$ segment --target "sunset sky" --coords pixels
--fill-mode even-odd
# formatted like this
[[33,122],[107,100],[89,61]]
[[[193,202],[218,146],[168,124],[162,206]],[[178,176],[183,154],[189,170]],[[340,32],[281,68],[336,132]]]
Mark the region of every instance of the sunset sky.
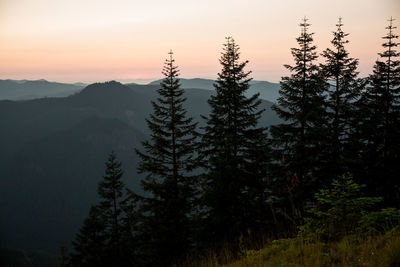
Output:
[[252,77],[256,79],[278,82],[281,76],[288,74],[282,65],[293,63],[290,48],[296,46],[295,38],[300,34],[299,23],[305,15],[311,24],[310,31],[315,33],[314,40],[319,52],[330,46],[330,42],[338,17],[343,17],[344,31],[350,33],[348,48],[351,56],[360,59],[359,71],[363,77],[369,73],[381,49],[382,38],[386,33],[387,20],[392,16],[397,19],[394,23],[400,34],[400,0],[337,0],[333,1],[313,0],[172,0],[108,0],[0,0],[0,79],[46,79],[51,81],[72,82],[88,82],[112,80],[127,81],[131,79],[143,79],[142,82],[161,77],[161,68],[169,50],[174,50],[176,61],[181,70],[181,77],[190,78],[196,77],[215,78],[220,68],[218,59],[226,36],[232,36],[241,47],[242,59],[249,59],[248,70],[253,70]]

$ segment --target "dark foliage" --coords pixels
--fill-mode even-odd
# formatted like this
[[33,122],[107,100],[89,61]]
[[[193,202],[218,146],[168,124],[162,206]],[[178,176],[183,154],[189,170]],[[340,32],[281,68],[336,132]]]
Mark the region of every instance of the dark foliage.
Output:
[[195,216],[198,198],[198,189],[199,177],[195,172],[200,165],[200,160],[196,152],[198,148],[196,125],[191,118],[186,116],[186,111],[183,105],[186,99],[183,95],[185,91],[180,88],[178,67],[174,65],[173,53],[170,51],[170,58],[166,60],[163,71],[165,77],[161,84],[161,88],[157,90],[158,94],[157,101],[152,102],[154,112],[147,121],[148,126],[151,131],[150,140],[143,142],[144,152],[136,150],[141,159],[138,169],[140,173],[146,174],[146,178],[142,182],[142,188],[147,194],[143,196],[136,195],[132,191],[132,195],[139,203],[139,218],[137,224],[137,238],[142,248],[140,258],[144,260],[143,265],[162,265],[174,263],[180,260],[194,245]]
[[284,65],[292,74],[287,77],[283,77],[281,83],[280,97],[277,104],[273,108],[284,122],[271,128],[274,162],[273,175],[276,195],[281,201],[281,211],[285,217],[290,219],[295,226],[301,218],[301,213],[306,205],[310,201],[316,189],[325,182],[320,179],[321,168],[326,165],[326,138],[327,134],[326,121],[325,93],[328,88],[315,62],[317,58],[316,47],[313,43],[313,34],[308,32],[309,24],[305,18],[301,24],[301,35],[296,39],[300,48],[292,48],[295,66]]
[[89,217],[85,220],[84,224],[73,243],[74,250],[71,254],[70,264],[73,266],[129,266],[133,263],[128,248],[132,243],[126,242],[130,234],[126,229],[131,229],[124,225],[124,194],[125,186],[121,179],[123,173],[121,167],[121,163],[117,160],[114,151],[109,156],[106,166],[105,174],[102,181],[98,184],[98,192],[100,199],[100,204],[92,206],[90,210]]
[[227,37],[220,60],[222,69],[215,84],[216,94],[211,96],[208,102],[211,108],[210,116],[205,117],[207,124],[204,128],[203,143],[204,148],[203,152],[208,162],[204,193],[204,202],[206,206],[206,232],[211,241],[216,242],[224,241],[232,242],[249,229],[256,230],[263,227],[268,215],[265,192],[266,188],[266,164],[268,160],[268,149],[266,135],[266,128],[258,126],[258,122],[263,111],[258,109],[260,102],[257,94],[247,98],[244,93],[248,90],[250,81],[249,74],[244,69],[248,61],[240,62],[239,58],[240,54],[239,47],[232,38]]
[[355,144],[352,134],[353,132],[352,125],[355,119],[358,115],[354,104],[359,98],[360,92],[364,84],[363,80],[357,79],[358,71],[357,73],[358,60],[350,57],[345,47],[349,41],[345,38],[349,35],[343,32],[342,27],[342,19],[339,18],[337,29],[333,34],[333,38],[331,42],[333,46],[333,49],[327,48],[322,54],[326,62],[320,66],[324,77],[330,87],[328,93],[326,111],[328,116],[327,121],[328,133],[326,155],[327,164],[323,175],[327,180],[333,177],[337,177],[341,174],[347,172],[351,172],[352,160],[357,156],[353,153]]
[[106,226],[103,221],[102,214],[98,207],[92,206],[90,210],[89,216],[85,220],[83,226],[80,231],[76,236],[75,241],[72,242],[74,249],[70,256],[70,266],[106,266],[106,260],[104,255],[107,237],[105,236]]
[[364,197],[361,193],[360,186],[354,182],[352,178],[343,175],[332,181],[331,186],[327,189],[322,189],[315,193],[315,198],[319,205],[306,211],[312,216],[305,219],[306,223],[300,227],[301,231],[301,235],[307,236],[312,238],[328,240],[340,240],[345,236],[356,234],[360,229],[361,221],[368,217],[368,214],[376,203],[382,201],[382,197]]
[[361,183],[366,184],[370,192],[374,192],[384,196],[387,205],[394,205],[399,208],[400,202],[400,175],[399,177],[400,167],[400,67],[399,53],[395,50],[398,45],[397,41],[398,37],[394,32],[393,20],[390,18],[387,35],[383,37],[384,41],[383,46],[385,52],[379,53],[380,59],[376,61],[373,73],[369,78],[369,83],[358,104],[359,113],[360,117],[356,126],[358,135],[353,138],[358,138],[361,143],[360,151],[361,159],[358,166],[357,178]]

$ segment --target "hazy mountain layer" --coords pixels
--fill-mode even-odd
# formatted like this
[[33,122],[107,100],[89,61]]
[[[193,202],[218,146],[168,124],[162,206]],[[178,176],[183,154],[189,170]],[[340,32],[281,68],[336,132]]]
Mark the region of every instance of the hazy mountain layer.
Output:
[[84,88],[85,84],[69,84],[53,82],[49,82],[45,80],[38,80],[34,81],[22,80],[19,81],[15,80],[0,80],[0,100],[26,100],[47,97],[63,97],[68,96]]
[[[125,172],[124,181],[132,188],[138,191],[140,179],[136,172],[137,157],[133,148],[140,148],[140,143],[148,134],[145,118],[152,112],[151,100],[155,100],[157,85],[140,85],[132,84],[128,86],[115,82],[108,82],[89,85],[81,91],[68,97],[38,99],[26,101],[0,101],[0,119],[2,126],[0,133],[0,167],[2,171],[0,182],[0,245],[27,248],[38,248],[57,249],[61,243],[69,244],[88,213],[90,204],[95,203],[97,186],[104,172],[104,163],[109,152],[115,150]],[[202,126],[201,114],[208,115],[209,109],[207,102],[213,90],[188,89],[184,92],[187,98],[186,106],[189,115],[195,117]],[[261,105],[265,111],[260,123],[265,125],[278,123],[277,115],[270,109],[272,103],[264,100]]]
[[[49,82],[45,80],[38,80],[34,81],[24,80],[0,80],[0,100],[29,100],[47,97],[66,97],[82,90],[86,85],[82,83],[69,84],[53,82]],[[256,93],[260,93],[260,98],[273,102],[278,98],[279,84],[265,81],[256,81],[250,81],[250,87],[247,93],[248,96],[252,95]],[[182,88],[187,89],[192,88],[210,90],[214,90],[213,83],[214,85],[214,80],[208,79],[195,78],[193,79],[181,79]],[[150,83],[151,86],[158,86],[161,80],[157,80]],[[130,83],[126,85],[133,86],[138,84]]]
[[[250,82],[250,87],[246,95],[251,96],[255,94],[255,93],[259,93],[261,99],[267,100],[271,102],[275,102],[279,96],[279,92],[280,86],[278,83],[272,83],[265,81],[260,81],[254,80]],[[193,79],[181,79],[182,88],[188,89],[189,88],[194,88],[210,90],[215,90],[213,85],[215,81],[210,79],[205,79],[195,78]],[[157,85],[160,83],[160,79],[149,84],[151,85]]]

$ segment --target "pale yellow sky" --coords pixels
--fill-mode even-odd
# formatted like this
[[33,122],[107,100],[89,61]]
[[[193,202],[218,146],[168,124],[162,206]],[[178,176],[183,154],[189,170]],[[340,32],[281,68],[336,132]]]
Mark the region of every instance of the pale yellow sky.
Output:
[[400,27],[400,1],[396,0],[255,0],[208,0],[194,1],[172,0],[168,1],[156,0],[139,1],[133,0],[0,0],[0,79],[46,79],[54,81],[72,82],[81,81],[86,82],[129,79],[155,79],[161,77],[161,68],[169,50],[173,49],[177,63],[181,70],[181,76],[189,78],[195,77],[214,78],[220,69],[218,61],[225,36],[233,36],[242,49],[242,58],[250,60],[248,69],[253,71],[252,76],[256,79],[278,82],[281,76],[288,74],[282,64],[292,64],[290,48],[296,46],[295,38],[300,34],[299,22],[306,15],[309,19],[319,53],[328,46],[339,15],[343,18],[344,30],[350,34],[348,48],[352,56],[360,59],[360,70],[362,75],[367,75],[372,69],[373,64],[381,50],[382,37],[386,34],[387,19],[391,16],[397,19],[394,24]]

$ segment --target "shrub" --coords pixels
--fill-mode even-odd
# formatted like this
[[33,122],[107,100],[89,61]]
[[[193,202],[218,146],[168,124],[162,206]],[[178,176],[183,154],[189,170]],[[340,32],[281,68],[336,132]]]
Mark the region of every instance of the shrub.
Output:
[[373,234],[381,234],[385,233],[390,234],[400,234],[400,210],[393,208],[386,208],[379,211],[367,213],[364,213],[362,217],[361,217],[359,230],[362,232],[367,232]]
[[[339,240],[346,235],[351,235],[360,229],[360,223],[365,220],[365,227],[375,225],[371,222],[379,219],[373,220],[373,217],[367,219],[369,209],[375,204],[383,200],[381,197],[362,197],[360,193],[360,188],[358,184],[354,182],[352,178],[343,175],[337,179],[334,179],[330,189],[322,189],[314,195],[317,201],[317,206],[306,211],[312,216],[305,219],[305,224],[300,227],[300,235],[304,237],[315,238],[320,238],[323,240]],[[371,221],[370,225],[366,221]]]

